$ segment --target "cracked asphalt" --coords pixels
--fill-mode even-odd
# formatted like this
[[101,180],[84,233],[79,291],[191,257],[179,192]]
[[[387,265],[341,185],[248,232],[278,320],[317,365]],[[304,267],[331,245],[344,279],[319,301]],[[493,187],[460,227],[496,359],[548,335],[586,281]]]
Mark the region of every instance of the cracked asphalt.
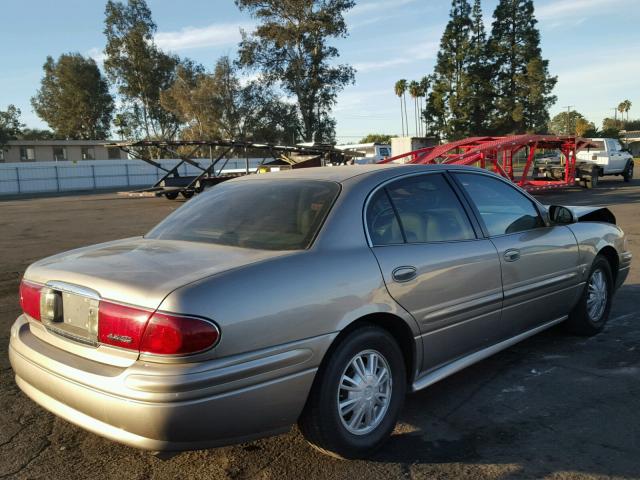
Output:
[[341,479],[377,478],[448,479],[535,479],[640,478],[640,276],[637,265],[640,260],[640,179],[626,185],[618,178],[604,179],[595,191],[576,189],[539,196],[544,203],[609,205],[627,234],[636,265],[615,299],[609,323],[604,333],[588,339],[568,336],[559,328],[542,333],[407,398],[399,425],[387,445],[369,461],[341,461],[321,455],[307,445],[295,427],[285,435],[230,447],[183,453],[166,460],[111,442],[73,426],[38,407],[17,389],[7,356],[10,325],[19,313],[17,288],[23,271],[31,261],[71,248],[143,233],[181,204],[162,199],[125,197],[109,194],[0,201],[0,471],[0,479],[78,479],[99,477],[103,479],[236,479],[247,478],[274,479],[324,478]]

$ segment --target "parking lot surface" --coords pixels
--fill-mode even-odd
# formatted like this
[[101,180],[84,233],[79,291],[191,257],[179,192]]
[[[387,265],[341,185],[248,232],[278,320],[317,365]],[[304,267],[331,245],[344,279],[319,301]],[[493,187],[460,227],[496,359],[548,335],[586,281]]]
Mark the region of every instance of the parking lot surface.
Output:
[[400,422],[390,442],[369,461],[341,461],[321,455],[308,446],[296,428],[284,435],[230,447],[183,453],[166,460],[102,439],[53,416],[33,403],[17,389],[7,356],[10,325],[19,313],[18,284],[24,270],[34,260],[72,248],[143,233],[181,204],[154,198],[131,198],[110,194],[1,201],[0,209],[0,478],[42,479],[194,479],[261,478],[265,479],[454,478],[491,479],[550,478],[640,478],[640,233],[640,179],[629,184],[615,178],[603,180],[595,191],[576,189],[539,195],[544,204],[609,205],[629,238],[635,264],[625,285],[617,293],[608,326],[603,333],[590,339],[568,336],[559,327],[542,333],[407,398]]

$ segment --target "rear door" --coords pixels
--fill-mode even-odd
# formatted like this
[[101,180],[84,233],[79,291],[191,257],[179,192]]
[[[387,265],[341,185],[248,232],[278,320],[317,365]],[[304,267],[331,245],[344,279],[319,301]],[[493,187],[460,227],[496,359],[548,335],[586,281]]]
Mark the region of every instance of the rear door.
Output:
[[423,337],[424,359],[423,370],[427,370],[508,337],[511,330],[501,319],[502,296],[500,266],[496,250],[491,241],[478,237],[476,230],[479,226],[468,214],[446,175],[438,172],[404,177],[379,187],[370,198],[366,212],[366,224],[373,251],[378,261],[388,289],[395,300],[413,315],[420,325]]
[[458,172],[453,174],[466,194],[482,224],[484,233],[496,247],[500,260],[504,295],[503,320],[512,325],[517,334],[568,314],[580,290],[578,273],[580,268],[577,241],[568,227],[561,225],[548,225],[533,201],[519,189],[508,182],[487,174]]

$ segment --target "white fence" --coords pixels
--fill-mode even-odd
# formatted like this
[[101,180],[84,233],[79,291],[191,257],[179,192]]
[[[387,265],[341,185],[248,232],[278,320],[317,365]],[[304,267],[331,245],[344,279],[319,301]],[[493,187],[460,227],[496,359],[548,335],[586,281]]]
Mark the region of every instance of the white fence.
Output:
[[[149,186],[158,181],[166,172],[144,162],[135,160],[95,160],[91,161],[71,162],[67,161],[53,162],[14,163],[0,164],[0,195],[17,195],[31,193],[62,192],[78,190],[108,189],[133,187],[138,188]],[[243,170],[247,167],[245,159],[229,159],[224,168],[224,172]],[[180,176],[196,175],[202,172],[193,166],[186,164],[178,169]],[[164,168],[171,169],[177,164],[179,160],[164,159],[158,161]],[[250,158],[248,167],[254,170],[263,159]],[[211,162],[207,158],[195,160],[205,169]],[[224,162],[224,158],[216,166],[216,171]]]

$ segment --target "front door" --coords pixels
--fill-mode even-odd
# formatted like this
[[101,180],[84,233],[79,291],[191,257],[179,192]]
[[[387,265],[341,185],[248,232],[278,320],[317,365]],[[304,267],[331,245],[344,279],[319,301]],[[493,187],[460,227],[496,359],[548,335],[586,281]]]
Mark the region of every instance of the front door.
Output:
[[513,185],[489,175],[474,173],[455,173],[454,175],[468,196],[483,224],[485,231],[497,250],[501,266],[504,297],[503,318],[513,326],[516,333],[520,333],[568,314],[580,291],[579,278],[579,256],[576,238],[568,227],[559,225],[555,226],[546,224],[534,202]]
[[471,222],[460,201],[444,175],[439,172],[405,177],[388,183],[374,194],[367,210],[367,227],[373,251],[378,261],[389,292],[395,300],[414,316],[420,326],[423,337],[424,359],[422,370],[429,370],[466,354],[497,342],[509,336],[511,330],[501,319],[502,292],[500,266],[496,250],[491,241],[477,237]]

